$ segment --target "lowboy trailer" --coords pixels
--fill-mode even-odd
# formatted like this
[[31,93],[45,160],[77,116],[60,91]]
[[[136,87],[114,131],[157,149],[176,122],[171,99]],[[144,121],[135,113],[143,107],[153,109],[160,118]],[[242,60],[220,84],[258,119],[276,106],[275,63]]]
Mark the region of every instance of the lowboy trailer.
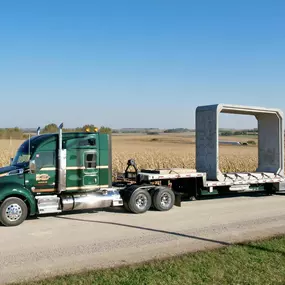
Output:
[[[19,148],[10,165],[0,169],[0,222],[5,226],[18,226],[29,216],[53,213],[70,212],[77,210],[124,206],[127,211],[138,214],[148,211],[151,207],[159,211],[169,211],[174,205],[181,206],[181,199],[194,200],[200,196],[207,195],[254,191],[263,191],[268,195],[284,189],[284,137],[283,114],[281,110],[253,107],[218,104],[217,105],[201,106],[196,109],[196,169],[175,168],[161,169],[146,169],[138,170],[134,160],[130,159],[123,177],[113,182],[112,175],[112,154],[111,135],[93,132],[64,133],[62,123],[57,134],[37,134],[24,142]],[[231,173],[224,173],[219,169],[218,126],[218,117],[221,112],[228,113],[254,115],[258,121],[258,167],[255,172]]]

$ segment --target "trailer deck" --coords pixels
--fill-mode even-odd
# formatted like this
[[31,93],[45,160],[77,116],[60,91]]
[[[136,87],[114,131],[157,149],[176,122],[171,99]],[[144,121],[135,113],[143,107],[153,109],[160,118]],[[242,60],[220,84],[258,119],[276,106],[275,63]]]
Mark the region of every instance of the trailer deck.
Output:
[[203,187],[207,188],[212,187],[221,186],[244,185],[258,184],[273,183],[278,183],[285,182],[285,177],[274,173],[266,172],[253,172],[231,173],[224,173],[225,181],[207,180],[207,173],[198,172],[194,169],[168,168],[170,169],[143,169],[138,173],[143,181],[151,182],[155,181],[166,180],[182,179],[201,178],[203,182]]

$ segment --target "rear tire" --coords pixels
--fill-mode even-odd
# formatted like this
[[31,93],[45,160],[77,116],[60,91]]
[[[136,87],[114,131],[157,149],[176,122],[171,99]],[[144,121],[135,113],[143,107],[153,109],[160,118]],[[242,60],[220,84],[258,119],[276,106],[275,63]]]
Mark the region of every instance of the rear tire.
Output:
[[141,189],[139,188],[133,192],[130,197],[128,202],[127,202],[129,210],[134,213],[138,214],[143,213],[149,210],[151,206],[151,197],[147,190]]
[[123,201],[123,204],[124,208],[127,212],[131,212],[131,211],[129,207],[127,202],[125,201]]
[[173,206],[175,202],[175,196],[174,192],[170,189],[165,187],[160,187],[154,192],[153,199],[153,205],[156,210],[161,211],[166,211],[170,210]]
[[24,222],[24,221],[27,217],[28,213],[28,208],[26,204],[22,199],[15,197],[10,197],[3,201],[3,202],[0,207],[0,222],[5,226],[9,226],[9,227],[13,226],[17,226]]

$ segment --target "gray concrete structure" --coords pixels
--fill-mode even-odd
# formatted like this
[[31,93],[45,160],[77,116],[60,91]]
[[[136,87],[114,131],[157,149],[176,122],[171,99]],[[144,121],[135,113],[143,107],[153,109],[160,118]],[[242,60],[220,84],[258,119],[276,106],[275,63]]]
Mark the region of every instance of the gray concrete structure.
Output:
[[[225,181],[232,180],[249,180],[258,177],[264,177],[273,178],[279,176],[284,176],[284,131],[283,114],[281,110],[277,109],[270,109],[258,107],[254,107],[235,105],[215,104],[217,105],[199,106],[196,110],[196,168],[198,172],[206,172],[208,180]],[[255,116],[258,122],[258,166],[255,173],[222,173],[219,167],[219,113],[224,113],[246,115],[251,115]]]

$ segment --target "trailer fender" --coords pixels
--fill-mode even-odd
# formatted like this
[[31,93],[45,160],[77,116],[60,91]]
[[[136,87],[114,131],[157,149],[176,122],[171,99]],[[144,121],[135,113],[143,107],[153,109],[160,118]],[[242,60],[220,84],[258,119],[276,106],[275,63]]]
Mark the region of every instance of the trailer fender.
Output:
[[128,186],[125,188],[120,190],[120,195],[122,199],[127,201],[130,198],[134,191],[140,188],[149,189],[147,190],[154,188],[154,186],[150,185],[140,185],[135,184]]

